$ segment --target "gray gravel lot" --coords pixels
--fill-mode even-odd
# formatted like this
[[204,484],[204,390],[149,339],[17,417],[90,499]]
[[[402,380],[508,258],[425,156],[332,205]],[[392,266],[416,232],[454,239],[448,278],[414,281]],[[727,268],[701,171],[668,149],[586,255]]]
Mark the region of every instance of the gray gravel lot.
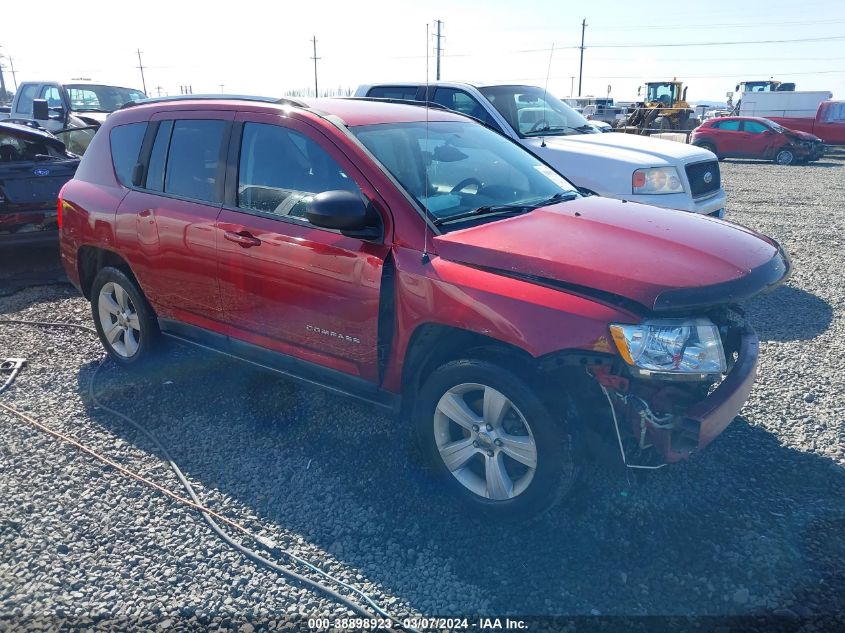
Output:
[[[789,283],[746,306],[763,342],[758,382],[740,416],[710,448],[694,460],[640,478],[593,468],[579,497],[530,526],[496,525],[473,519],[436,489],[403,443],[395,421],[358,404],[296,386],[194,350],[173,347],[161,368],[138,376],[107,365],[97,378],[101,401],[144,423],[163,441],[208,504],[368,592],[398,615],[723,615],[772,613],[803,616],[845,614],[845,180],[845,161],[838,158],[807,166],[781,167],[763,163],[725,161],[721,167],[729,198],[728,218],[780,240],[795,268]],[[342,615],[345,610],[247,561],[221,543],[198,516],[0,411],[0,630],[28,623],[82,625],[90,621],[114,630],[161,625],[198,628],[303,627],[303,621],[269,621],[285,615]],[[83,332],[0,326],[0,356],[26,356],[31,364],[0,400],[80,439],[127,466],[182,491],[145,437],[88,402],[87,383],[103,353],[94,337]],[[66,284],[27,288],[0,299],[0,316],[91,324],[88,305]]]

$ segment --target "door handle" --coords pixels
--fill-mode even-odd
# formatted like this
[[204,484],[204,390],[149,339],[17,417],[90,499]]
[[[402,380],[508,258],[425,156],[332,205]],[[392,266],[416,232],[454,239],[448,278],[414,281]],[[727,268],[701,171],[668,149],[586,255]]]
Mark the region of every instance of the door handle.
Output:
[[224,238],[229,241],[236,243],[243,248],[248,248],[261,245],[261,240],[255,237],[246,230],[238,232],[228,231],[224,232]]

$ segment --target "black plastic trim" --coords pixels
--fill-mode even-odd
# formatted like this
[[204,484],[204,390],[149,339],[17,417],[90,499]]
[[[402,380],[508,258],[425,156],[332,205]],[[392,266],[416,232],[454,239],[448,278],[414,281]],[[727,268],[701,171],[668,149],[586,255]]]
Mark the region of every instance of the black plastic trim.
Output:
[[570,293],[598,301],[626,310],[635,314],[644,316],[649,313],[648,307],[629,298],[609,292],[581,285],[514,271],[470,264],[463,264],[487,272]]
[[791,274],[791,263],[785,251],[778,245],[778,251],[768,262],[751,270],[748,274],[732,280],[706,286],[682,288],[665,291],[656,297],[653,308],[654,312],[682,311],[697,308],[705,308],[721,304],[733,303],[747,299],[761,292],[773,289],[782,283]]
[[401,395],[384,390],[377,385],[364,379],[274,351],[195,326],[169,319],[158,318],[159,327],[166,336],[203,348],[284,376],[305,385],[318,387],[336,394],[357,399],[375,405],[392,412],[398,412],[401,407]]

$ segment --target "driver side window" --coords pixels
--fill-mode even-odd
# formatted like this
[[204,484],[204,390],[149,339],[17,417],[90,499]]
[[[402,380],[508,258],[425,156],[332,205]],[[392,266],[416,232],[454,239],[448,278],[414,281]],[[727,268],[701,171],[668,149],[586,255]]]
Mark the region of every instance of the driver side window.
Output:
[[54,108],[55,107],[59,107],[63,105],[58,89],[54,86],[46,86],[42,91],[41,98],[46,99],[48,103],[48,107]]
[[767,131],[769,129],[764,125],[755,121],[744,121],[744,131],[753,134],[761,134]]
[[435,92],[433,101],[448,108],[479,120],[491,125],[495,124],[486,109],[475,99],[463,90],[448,88],[437,88]]
[[359,187],[330,155],[313,140],[293,130],[277,125],[247,122],[244,126],[241,145],[237,201],[238,208],[294,218],[304,222],[305,203],[317,193],[340,190],[361,194]]

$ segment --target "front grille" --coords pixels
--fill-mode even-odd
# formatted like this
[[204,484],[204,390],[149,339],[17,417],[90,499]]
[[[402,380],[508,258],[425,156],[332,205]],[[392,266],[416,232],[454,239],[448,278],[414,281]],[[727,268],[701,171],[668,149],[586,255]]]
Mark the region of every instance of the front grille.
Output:
[[694,199],[720,190],[720,171],[718,161],[706,161],[697,163],[689,164],[685,167],[691,190],[691,194]]

